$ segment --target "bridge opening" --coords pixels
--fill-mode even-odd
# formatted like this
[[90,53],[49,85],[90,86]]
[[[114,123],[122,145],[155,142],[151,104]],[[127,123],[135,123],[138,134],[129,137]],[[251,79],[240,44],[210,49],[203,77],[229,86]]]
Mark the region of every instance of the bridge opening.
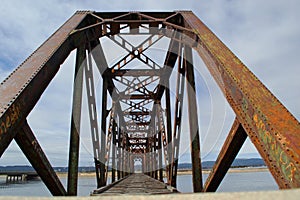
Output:
[[143,173],[143,167],[144,169],[143,162],[143,158],[141,157],[134,159],[134,173]]

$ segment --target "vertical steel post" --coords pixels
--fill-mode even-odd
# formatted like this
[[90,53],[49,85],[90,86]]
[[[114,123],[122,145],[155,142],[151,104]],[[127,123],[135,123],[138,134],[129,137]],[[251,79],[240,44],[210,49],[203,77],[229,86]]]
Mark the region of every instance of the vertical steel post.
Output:
[[168,182],[168,184],[171,184],[171,178],[172,176],[171,171],[172,153],[172,144],[171,146],[172,140],[172,130],[171,125],[172,127],[171,118],[171,110],[170,93],[170,88],[169,79],[166,80],[165,94],[166,112],[166,119],[167,137],[167,141],[168,145],[167,148],[169,163],[165,163],[166,167],[166,171]]
[[189,126],[190,130],[191,150],[192,169],[193,181],[193,186],[194,192],[200,192],[203,190],[202,175],[202,171],[200,155],[199,129],[198,125],[198,121],[197,102],[196,95],[195,80],[193,62],[192,53],[192,49],[186,45],[184,49],[184,63],[186,70],[186,77],[187,81],[186,85],[187,93],[188,104]]
[[125,135],[126,133],[124,131],[124,127],[122,130],[122,148],[121,146],[122,154],[121,162],[122,164],[122,177],[123,179],[126,175],[126,135]]
[[154,173],[155,179],[158,179],[158,149],[157,147],[158,143],[157,139],[157,135],[155,133],[154,138],[154,142],[155,140],[154,145],[154,155],[155,163],[154,161],[155,165],[155,175]]
[[117,178],[118,180],[121,179],[121,132],[120,123],[120,119],[118,116],[118,123],[117,128],[118,126],[118,131],[117,133],[118,137],[116,142],[117,146]]
[[144,171],[142,171],[144,175],[145,174],[146,174],[147,169],[146,168],[147,164],[146,157],[146,153],[144,153],[143,158],[142,170]]
[[171,185],[176,188],[177,182],[177,177],[178,159],[180,143],[181,127],[182,115],[183,101],[184,95],[185,75],[185,68],[182,62],[183,62],[182,57],[182,46],[180,43],[180,47],[178,51],[178,70],[177,75],[176,92],[175,107],[174,118],[174,122],[173,127],[174,125],[173,136],[172,156],[171,177]]
[[131,157],[130,162],[131,160],[130,169],[130,174],[133,174],[134,172],[134,158],[132,154]]
[[115,178],[115,174],[116,170],[115,171],[116,165],[116,155],[115,157],[116,151],[115,152],[116,148],[116,140],[117,128],[118,128],[116,123],[115,121],[116,117],[115,116],[114,122],[112,134],[112,141],[113,145],[112,146],[112,170],[111,168],[112,172],[111,170],[112,174],[112,183],[115,182],[116,176]]
[[163,181],[163,176],[162,161],[162,139],[161,132],[159,129],[158,136],[158,161],[159,175],[159,179],[162,183]]
[[104,76],[102,76],[103,80],[102,97],[102,106],[101,115],[102,113],[101,122],[101,142],[100,149],[101,147],[100,154],[100,184],[99,186],[101,187],[106,185],[105,176],[105,158],[106,140],[106,134],[107,108],[107,93],[108,85],[107,78]]
[[72,109],[70,139],[69,156],[68,179],[67,187],[67,191],[68,195],[73,196],[77,196],[78,176],[78,168],[79,152],[80,130],[81,112],[82,96],[83,74],[83,65],[85,64],[84,60],[86,59],[86,52],[85,47],[81,47],[77,48],[76,63],[74,76],[73,97],[73,104]]
[[125,154],[126,158],[125,156],[126,165],[126,169],[125,173],[127,177],[128,176],[130,171],[130,156],[129,145],[128,136],[126,133],[126,149]]
[[154,125],[155,132],[157,140],[157,144],[158,158],[158,174],[159,180],[163,182],[163,177],[162,160],[162,140],[162,131],[164,130],[161,130],[160,118],[161,106],[160,101],[154,101],[154,107],[155,115],[153,115]]
[[99,146],[99,137],[98,120],[96,107],[96,98],[95,93],[94,78],[91,52],[92,52],[91,48],[91,44],[89,42],[88,47],[88,53],[87,60],[85,60],[86,64],[84,65],[85,81],[88,105],[89,116],[91,132],[93,149],[94,158],[95,162],[96,174],[97,186],[99,187],[100,183],[99,170],[100,165],[101,167],[101,162],[99,152],[100,147]]
[[124,141],[123,143],[124,137],[123,128],[122,126],[120,133],[121,137],[120,138],[120,145],[119,149],[120,151],[120,170],[121,178],[125,177],[124,176]]
[[150,168],[151,165],[150,164],[150,158],[149,160],[150,156],[149,153],[150,155],[149,143],[151,142],[149,136],[148,139],[146,147],[146,173],[149,177],[150,175],[151,166]]
[[155,148],[156,141],[155,143],[156,139],[153,133],[152,134],[152,148],[151,146],[152,152],[152,177],[155,178],[156,178],[156,146]]

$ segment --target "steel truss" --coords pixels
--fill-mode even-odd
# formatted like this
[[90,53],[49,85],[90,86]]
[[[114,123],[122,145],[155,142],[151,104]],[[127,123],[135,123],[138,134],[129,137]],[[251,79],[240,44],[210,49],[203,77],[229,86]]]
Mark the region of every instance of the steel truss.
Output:
[[[176,180],[183,108],[188,110],[190,132],[191,154],[194,192],[215,192],[241,147],[248,136],[256,147],[274,177],[280,188],[295,188],[300,186],[300,124],[291,114],[228,48],[190,11],[162,12],[106,12],[78,11],[0,84],[0,156],[6,150],[12,140],[16,141],[53,195],[77,195],[77,189],[81,110],[84,82],[86,89],[96,174],[97,187],[108,185],[107,176],[111,172],[113,182],[135,172],[134,161],[140,160],[142,172],[163,182],[163,168],[165,169],[168,184],[176,187]],[[48,85],[58,71],[61,65],[73,49],[77,49],[75,71],[70,141],[68,183],[67,192],[63,187],[35,137],[26,119]],[[211,173],[203,187],[202,181],[196,87],[192,50],[196,51],[203,60],[235,113],[236,118]],[[105,37],[125,51],[126,55],[111,66],[107,63],[100,39]],[[163,63],[158,63],[145,52],[167,36],[170,41]],[[101,123],[99,131],[94,77],[96,68],[102,77]],[[170,99],[170,78],[172,73],[177,73],[175,103]],[[145,39],[138,44],[133,44],[125,37],[128,35],[146,35]],[[133,69],[125,68],[136,59],[144,66]],[[187,95],[187,106],[184,105],[183,96]],[[109,109],[109,99],[113,103]],[[116,82],[123,87],[118,88]]]

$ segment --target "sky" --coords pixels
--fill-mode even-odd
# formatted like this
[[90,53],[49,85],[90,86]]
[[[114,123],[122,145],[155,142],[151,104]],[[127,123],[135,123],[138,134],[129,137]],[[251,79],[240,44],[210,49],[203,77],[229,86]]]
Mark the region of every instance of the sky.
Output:
[[[300,15],[299,11],[300,1],[296,0],[245,0],[241,1],[233,0],[187,0],[183,1],[175,0],[158,1],[154,0],[145,1],[139,0],[123,0],[98,1],[78,0],[71,1],[65,0],[46,0],[42,1],[24,0],[0,0],[0,82],[6,77],[77,10],[114,11],[158,11],[191,10],[226,44],[287,108],[296,118],[300,121],[300,106],[299,102],[300,94],[299,64],[300,48]],[[55,166],[66,166],[68,157],[69,131],[74,59],[74,53],[72,53],[46,91],[37,105],[28,118],[29,123],[51,163]],[[207,160],[214,159],[225,138],[234,116],[225,101],[223,109],[226,116],[214,123],[221,124],[220,130],[213,129],[214,124],[210,124],[205,114],[200,117],[201,135],[201,143],[204,153],[203,158]],[[14,165],[28,164],[28,162],[16,144],[13,141],[0,160],[0,165]],[[203,78],[203,83],[213,98],[222,99],[219,95],[214,83],[203,69],[196,73]],[[93,165],[92,155],[87,143],[81,145],[80,165]],[[251,142],[247,141],[240,153],[239,157],[258,157],[257,153]],[[189,153],[182,151],[182,162],[189,161]],[[200,58],[195,58],[195,62],[202,66]],[[199,110],[205,112],[205,107],[199,105]]]

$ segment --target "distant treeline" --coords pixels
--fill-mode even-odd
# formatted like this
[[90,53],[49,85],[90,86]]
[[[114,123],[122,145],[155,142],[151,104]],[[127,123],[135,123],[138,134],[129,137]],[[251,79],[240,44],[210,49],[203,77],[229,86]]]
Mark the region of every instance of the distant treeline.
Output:
[[[235,159],[231,167],[235,168],[242,167],[256,167],[265,166],[265,164],[263,160],[258,158],[253,158],[249,159]],[[36,171],[30,166],[0,166],[0,172],[9,172],[14,171],[31,172]],[[188,170],[192,168],[192,164],[190,163],[179,163],[178,168],[180,170]],[[205,169],[210,169],[214,166],[214,161],[205,161],[203,162],[202,163],[202,168]],[[79,172],[94,172],[95,170],[96,169],[92,166],[88,166],[90,167],[79,167]],[[65,167],[54,167],[55,172],[67,172],[69,168]]]

